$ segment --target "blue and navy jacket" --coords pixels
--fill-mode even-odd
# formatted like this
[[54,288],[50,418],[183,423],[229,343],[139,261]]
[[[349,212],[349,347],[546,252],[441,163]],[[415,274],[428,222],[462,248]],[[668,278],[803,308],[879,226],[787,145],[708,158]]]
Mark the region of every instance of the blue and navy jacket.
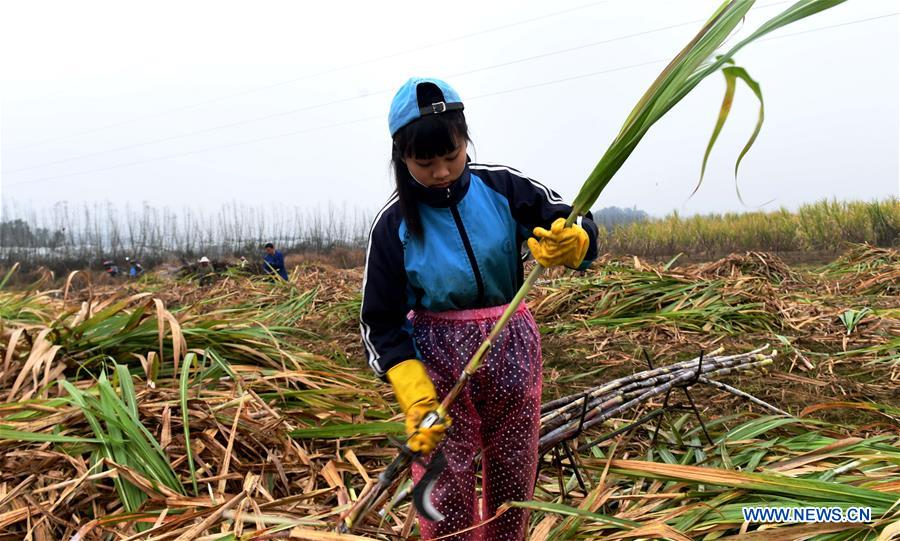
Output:
[[283,280],[288,280],[283,254],[276,249],[272,255],[266,254],[264,256],[264,272],[267,274],[277,273]]
[[[505,166],[477,164],[469,162],[459,179],[448,188],[434,189],[411,183],[417,198],[423,233],[419,237],[408,232],[396,192],[377,214],[369,234],[363,283],[363,296],[360,317],[362,338],[370,367],[382,379],[391,367],[407,359],[420,358],[414,344],[408,312],[417,308],[437,312],[502,305],[510,302],[524,280],[521,245],[537,226],[548,227],[556,218],[569,216],[571,209],[558,194],[516,170]],[[586,268],[596,257],[597,228],[589,214],[580,221],[590,238],[589,248],[582,268]]]

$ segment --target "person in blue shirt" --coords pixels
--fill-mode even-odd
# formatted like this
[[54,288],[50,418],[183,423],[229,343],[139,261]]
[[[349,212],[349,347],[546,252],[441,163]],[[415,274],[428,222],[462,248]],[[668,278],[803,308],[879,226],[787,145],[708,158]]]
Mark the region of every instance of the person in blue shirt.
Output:
[[265,251],[263,269],[265,273],[273,276],[276,274],[284,280],[288,280],[283,254],[274,247],[273,243],[270,242],[265,244],[264,249]]
[[[421,539],[481,540],[523,540],[529,516],[525,509],[511,508],[489,522],[505,502],[532,499],[538,458],[542,367],[540,332],[523,302],[487,354],[483,364],[448,410],[448,420],[428,428],[418,428],[423,418],[438,406],[524,281],[522,247],[526,242],[533,257],[545,267],[561,265],[583,271],[597,256],[597,228],[588,212],[568,228],[564,224],[572,209],[557,193],[515,169],[501,165],[473,163],[466,154],[470,141],[461,98],[447,83],[437,79],[410,78],[392,100],[389,117],[396,191],[377,215],[369,234],[359,326],[369,365],[377,376],[390,382],[404,415],[409,448],[430,460],[432,450],[441,450],[448,464],[434,486],[430,501],[446,518],[438,523],[420,519]],[[482,452],[482,507],[477,509],[475,459]],[[422,464],[413,463],[413,477],[417,483],[424,473]]]
[[136,278],[140,276],[145,272],[142,266],[138,261],[134,260],[127,256],[125,259],[126,264],[129,265],[129,276],[132,278]]

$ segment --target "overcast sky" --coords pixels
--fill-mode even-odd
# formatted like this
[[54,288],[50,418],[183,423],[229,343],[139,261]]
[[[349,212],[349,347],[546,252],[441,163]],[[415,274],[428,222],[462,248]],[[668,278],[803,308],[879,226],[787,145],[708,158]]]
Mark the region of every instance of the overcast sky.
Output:
[[[452,83],[464,100],[478,161],[510,165],[550,185],[571,200],[643,91],[718,5],[720,0],[607,0],[403,2],[215,2],[3,2],[0,17],[0,197],[41,208],[63,200],[199,207],[211,210],[228,201],[310,207],[334,202],[375,211],[390,194],[388,108],[393,92],[409,75],[438,76]],[[653,214],[740,211],[788,207],[825,198],[872,200],[898,194],[898,104],[898,10],[897,0],[854,0],[795,24],[745,49],[735,59],[761,83],[766,103],[766,123],[756,145],[744,161],[739,181],[746,207],[735,196],[733,162],[753,128],[759,107],[750,91],[740,88],[729,120],[714,151],[703,187],[688,201],[725,88],[722,76],[711,76],[651,131],[594,206],[636,206]],[[743,35],[791,4],[780,0],[759,0],[741,30]]]

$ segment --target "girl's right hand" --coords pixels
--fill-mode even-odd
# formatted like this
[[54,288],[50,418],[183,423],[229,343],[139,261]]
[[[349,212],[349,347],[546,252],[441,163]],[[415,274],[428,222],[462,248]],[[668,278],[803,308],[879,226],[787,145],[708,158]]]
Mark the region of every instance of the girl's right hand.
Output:
[[442,439],[447,427],[452,422],[446,414],[440,423],[436,423],[429,427],[419,427],[421,423],[429,413],[438,411],[439,404],[433,383],[429,377],[422,362],[417,359],[411,359],[401,362],[388,370],[387,377],[393,386],[399,403],[406,416],[405,423],[406,432],[408,437],[407,445],[410,450],[424,454],[430,453]]
[[405,428],[408,437],[407,446],[411,451],[426,454],[431,453],[444,436],[446,429],[451,423],[448,415],[438,423],[435,423],[428,427],[420,427],[422,422],[431,412],[437,412],[438,405],[436,401],[432,403],[426,403],[414,406],[406,412]]

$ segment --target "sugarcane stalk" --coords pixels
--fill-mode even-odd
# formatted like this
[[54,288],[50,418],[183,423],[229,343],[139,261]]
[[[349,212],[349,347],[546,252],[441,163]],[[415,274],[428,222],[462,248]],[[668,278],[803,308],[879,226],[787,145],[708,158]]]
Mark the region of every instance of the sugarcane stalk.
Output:
[[[619,388],[625,387],[650,378],[669,377],[684,370],[691,370],[696,373],[698,362],[689,362],[635,373],[627,377],[612,381],[602,386],[591,389],[585,392],[558,399],[545,405],[542,409],[542,414],[546,415],[551,412],[583,406],[585,394],[589,399]],[[705,373],[717,366],[725,366],[754,360],[757,356],[741,356],[730,358],[721,357],[704,359],[702,372]]]
[[[760,358],[759,360],[734,366],[730,366],[720,367],[707,373],[712,376],[718,376],[727,375],[739,371],[743,371],[767,365],[773,362],[771,358]],[[683,382],[688,381],[696,377],[696,372],[690,371],[683,371],[675,377],[657,385],[646,392],[651,392],[662,388],[661,392],[669,390],[669,388],[679,385]],[[598,407],[584,415],[587,422],[593,419],[604,411],[602,407]],[[585,427],[592,426],[585,422]],[[571,427],[577,423],[570,422]],[[668,384],[672,385],[667,388],[663,388]],[[651,395],[644,395],[648,398]]]
[[[613,389],[622,384],[635,380],[636,378],[650,376],[686,368],[696,367],[699,362],[699,356],[692,359],[636,373],[613,380],[584,392],[570,395],[553,400],[543,404],[541,410],[542,414],[548,411],[555,409],[564,404],[579,400],[584,396],[585,392],[595,395],[602,392],[606,389]],[[724,348],[718,348],[703,357],[704,366],[708,362],[717,362],[740,358],[752,357],[769,348],[769,343],[748,352],[725,356],[717,356]]]
[[342,521],[338,530],[343,533],[349,533],[358,525],[383,497],[401,474],[412,464],[412,453],[405,449],[391,462],[379,476],[375,484],[371,485],[368,490],[364,490]]
[[[597,403],[605,399],[607,395],[617,390],[626,391],[651,386],[672,378],[685,371],[697,374],[697,368],[689,366],[675,370],[667,370],[657,369],[650,371],[636,373],[629,377],[627,385],[609,385],[599,388],[593,392],[555,410],[546,412],[541,419],[542,425],[560,425],[559,419],[567,420],[580,415],[585,408],[584,403],[588,401],[587,409],[593,409]],[[727,360],[720,358],[705,361],[700,374],[707,374],[717,369],[732,366],[737,366],[751,362],[755,359],[759,360],[758,356],[741,358],[735,356]],[[657,374],[646,378],[651,372]]]
[[[615,406],[615,413],[629,409],[635,406],[639,403],[647,400],[656,394],[660,394],[680,385],[696,377],[696,373],[686,372],[678,377],[656,386],[646,391],[639,396],[639,402],[626,403],[624,407]],[[773,363],[772,359],[767,358],[747,364],[736,366],[720,368],[710,373],[710,375],[727,375],[734,372],[747,370],[767,365]],[[586,420],[583,424],[583,428],[589,428],[595,425],[602,420],[597,417],[603,417],[608,418],[608,412],[600,408],[598,408],[586,416]],[[580,423],[580,419],[578,423],[570,422],[567,426],[571,428],[576,428]]]
[[792,416],[791,414],[752,395],[741,390],[724,383],[703,376],[698,380],[701,382],[718,388],[739,397],[747,400],[779,415]]
[[398,505],[406,499],[412,493],[413,484],[411,479],[407,479],[407,480],[396,493],[388,504],[378,511],[378,515],[383,519]]
[[[584,423],[579,420],[560,426],[541,436],[539,446],[542,451],[550,448],[554,445],[572,436],[580,425],[582,429],[587,429],[610,418],[618,413],[632,408],[646,401],[655,396],[671,389],[696,377],[695,373],[688,371],[666,382],[651,388],[643,392],[630,400],[624,401],[619,398],[615,398],[604,404],[604,408],[597,408],[585,415]],[[717,370],[711,373],[717,375],[727,375],[737,370],[741,370],[769,365],[774,361],[770,358],[761,360],[736,367],[728,367]]]
[[[575,412],[580,411],[584,406],[585,401],[595,399],[618,389],[628,390],[635,388],[645,387],[672,377],[686,370],[696,373],[698,365],[694,364],[693,366],[679,366],[673,365],[656,369],[635,373],[630,376],[597,388],[587,394],[575,395],[576,399],[554,410],[545,411],[542,420],[566,411]],[[706,373],[718,367],[738,364],[742,362],[749,362],[752,358],[727,360],[713,359],[703,363],[702,373]]]

